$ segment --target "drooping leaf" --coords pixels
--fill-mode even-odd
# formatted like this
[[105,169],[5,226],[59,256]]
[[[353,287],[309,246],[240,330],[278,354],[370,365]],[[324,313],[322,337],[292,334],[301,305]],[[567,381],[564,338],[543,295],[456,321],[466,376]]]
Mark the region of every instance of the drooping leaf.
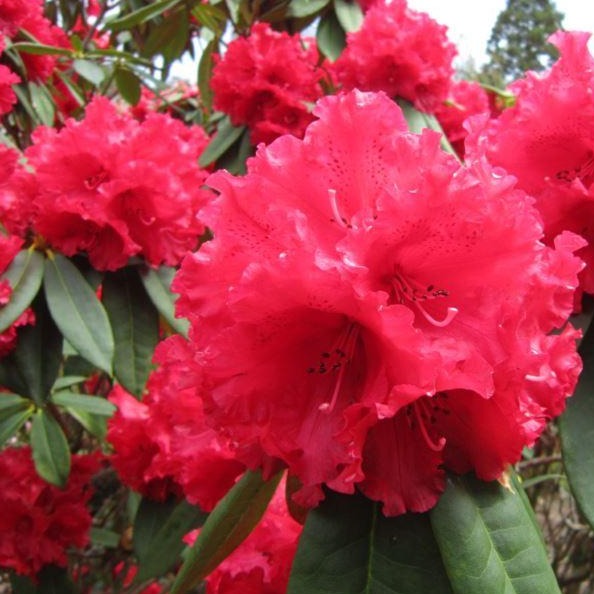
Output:
[[31,250],[21,250],[1,277],[8,281],[12,289],[10,300],[6,305],[0,308],[0,332],[3,332],[13,324],[32,302],[38,291],[43,278],[44,258],[39,252]]
[[60,47],[56,47],[37,43],[26,42],[13,43],[11,47],[23,53],[38,55],[57,55],[69,57],[72,55],[72,50]]
[[138,76],[133,71],[128,68],[122,67],[118,67],[115,69],[114,78],[118,91],[127,103],[134,106],[139,102],[141,95],[141,82]]
[[31,98],[31,105],[38,115],[41,122],[47,126],[53,126],[55,122],[56,106],[52,95],[45,85],[30,82],[28,85]]
[[323,54],[331,60],[336,60],[340,55],[346,45],[346,35],[336,16],[333,12],[327,12],[321,19],[318,25],[316,37],[318,47]]
[[281,472],[268,481],[264,480],[259,472],[248,471],[218,504],[208,517],[178,574],[171,590],[171,594],[185,594],[221,563],[238,546],[243,542],[262,517],[275,491],[281,476]]
[[76,393],[74,392],[61,391],[52,394],[51,401],[56,405],[68,408],[69,410],[74,409],[96,415],[101,416],[110,417],[115,412],[116,408],[113,404],[104,398],[97,396]]
[[212,108],[213,92],[210,85],[210,81],[212,77],[212,73],[214,66],[213,56],[216,52],[218,48],[218,37],[210,41],[206,46],[200,58],[198,69],[198,84],[201,100],[204,106],[210,111]]
[[107,23],[107,27],[113,31],[117,31],[133,27],[148,21],[162,14],[166,11],[178,4],[184,0],[159,0],[136,10],[124,16],[113,20]]
[[299,18],[308,17],[319,12],[329,4],[331,0],[291,0],[286,13],[288,17]]
[[57,377],[62,360],[62,336],[50,315],[43,295],[39,294],[33,304],[36,320],[35,324],[20,327],[17,331],[17,346],[10,354],[0,360],[0,385],[20,395],[32,399],[39,407],[46,400]]
[[187,11],[183,8],[171,13],[158,24],[153,27],[147,39],[142,53],[147,56],[153,56],[160,53],[164,58],[166,63],[170,63],[181,56],[187,44],[189,35],[189,21]]
[[235,175],[244,175],[246,172],[246,162],[248,158],[253,153],[253,148],[251,143],[249,130],[246,128],[240,137],[239,141],[235,143],[218,159],[217,166],[230,172]]
[[379,505],[359,495],[348,496],[330,492],[319,507],[309,512],[293,565],[287,594],[362,594],[417,594],[421,593],[448,594],[452,593],[431,529],[428,514],[409,514],[388,519],[381,513]]
[[82,77],[96,86],[100,85],[105,78],[105,72],[101,66],[95,62],[86,59],[78,58],[73,61],[72,65],[74,70]]
[[24,400],[24,403],[18,407],[13,408],[1,411],[0,418],[0,448],[4,445],[6,441],[15,435],[15,434],[30,417],[33,413],[33,407],[30,401]]
[[115,344],[114,373],[119,382],[131,393],[139,397],[141,396],[151,369],[151,363],[155,347],[158,341],[159,325],[158,312],[146,292],[135,268],[124,268],[118,271],[106,274],[103,284],[102,300],[111,323]]
[[64,256],[57,254],[45,262],[44,288],[50,312],[58,327],[64,336],[80,354],[90,362],[111,375],[114,352],[114,340],[107,313],[95,293],[75,266]]
[[163,503],[159,503],[143,499],[136,514],[134,525],[134,549],[139,561],[139,570],[135,580],[139,583],[153,577],[165,574],[180,559],[180,555],[185,546],[182,539],[187,533],[203,524],[207,515],[196,506],[190,504],[184,500],[180,502],[171,501]]
[[355,32],[360,28],[364,17],[360,4],[355,0],[334,0],[334,7],[338,20],[345,32]]
[[38,474],[46,481],[60,487],[65,486],[70,472],[70,453],[67,440],[57,420],[46,409],[38,409],[33,416],[31,431],[31,441],[33,460]]
[[532,594],[539,592],[550,594],[559,594],[560,590],[548,561],[545,547],[529,508],[520,494],[505,488],[497,482],[482,482],[470,476],[449,478],[447,489],[430,515],[433,528],[452,587],[455,594]]
[[199,166],[205,167],[213,163],[227,151],[239,138],[245,130],[245,126],[240,126],[236,127],[232,125],[228,116],[225,116],[219,123],[216,134],[207,146],[199,159]]
[[175,331],[187,337],[189,326],[188,320],[175,317],[175,299],[174,295],[171,291],[171,283],[175,274],[175,269],[169,267],[163,266],[156,270],[152,269],[141,270],[140,277],[146,291],[152,302],[168,323]]
[[579,350],[583,363],[583,370],[573,395],[567,402],[567,407],[560,419],[559,423],[564,465],[572,492],[577,501],[581,511],[591,526],[594,526],[594,324],[591,323],[580,344]]

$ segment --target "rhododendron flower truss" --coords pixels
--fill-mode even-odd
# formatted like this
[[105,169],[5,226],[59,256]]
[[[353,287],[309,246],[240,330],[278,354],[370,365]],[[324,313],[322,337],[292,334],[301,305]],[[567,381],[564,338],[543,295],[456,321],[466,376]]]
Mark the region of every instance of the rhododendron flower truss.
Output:
[[251,143],[270,142],[280,135],[288,133],[301,137],[307,125],[313,120],[310,105],[323,95],[320,83],[325,71],[318,67],[319,58],[314,40],[272,30],[267,23],[255,23],[248,37],[239,37],[230,43],[225,54],[219,58],[214,68],[211,85],[214,95],[214,107],[229,115],[234,125],[246,125],[251,129]]
[[382,0],[373,4],[366,13],[362,26],[357,32],[347,34],[347,46],[331,69],[344,90],[358,89],[366,91],[384,91],[392,97],[399,97],[414,103],[419,109],[431,112],[446,98],[453,72],[452,60],[457,52],[454,45],[447,39],[446,27],[438,24],[426,14],[409,9],[405,0],[394,0],[390,2]]
[[2,509],[0,516],[0,567],[13,570],[20,574],[35,576],[43,566],[51,564],[67,566],[66,549],[71,546],[84,547],[89,541],[89,531],[91,524],[91,516],[85,505],[93,493],[89,486],[90,479],[98,467],[98,455],[76,455],[72,457],[71,472],[66,486],[62,489],[48,484],[37,475],[33,464],[30,447],[8,448],[0,452],[0,505]]
[[33,224],[37,232],[43,235],[51,246],[69,256],[86,251],[93,267],[102,270],[113,270],[123,266],[131,256],[142,256],[152,265],[166,264],[175,265],[187,250],[195,248],[204,227],[197,214],[211,195],[201,188],[206,175],[197,165],[197,159],[207,143],[207,137],[200,127],[188,127],[166,115],[151,113],[141,125],[128,115],[118,113],[115,106],[104,98],[96,97],[87,108],[85,119],[79,122],[70,119],[61,131],[43,127],[36,130],[33,145],[24,152],[29,166],[33,168],[37,190],[33,199],[36,211]]
[[524,445],[532,443],[550,416],[558,413],[573,388],[580,365],[575,350],[575,331],[547,337],[548,331],[563,325],[570,311],[581,263],[572,253],[582,240],[566,233],[552,250],[539,241],[543,231],[530,199],[514,187],[514,179],[478,159],[463,167],[439,148],[439,134],[426,130],[421,136],[410,133],[400,110],[386,95],[356,92],[320,100],[314,112],[320,119],[309,126],[303,140],[286,136],[259,150],[241,179],[218,171],[207,182],[221,193],[210,213],[216,238],[185,259],[173,287],[180,295],[177,313],[191,318],[193,347],[203,371],[202,391],[209,422],[234,440],[238,457],[250,467],[274,468],[280,460],[303,484],[295,496],[300,503],[313,506],[323,495],[321,485],[349,494],[357,487],[382,503],[388,515],[431,508],[443,488],[444,466],[460,472],[474,469],[481,478],[493,479],[518,458]]
[[108,439],[116,450],[110,459],[124,482],[151,499],[164,500],[169,496],[184,496],[192,503],[197,503],[204,511],[210,511],[218,501],[233,485],[237,477],[245,470],[245,466],[236,460],[227,440],[217,435],[215,431],[206,425],[201,399],[196,396],[196,386],[201,384],[199,369],[192,363],[192,353],[185,339],[178,335],[162,342],[156,350],[155,361],[161,365],[150,377],[147,386],[148,394],[141,403],[117,385],[109,398],[119,409],[109,423]]
[[506,169],[518,179],[518,185],[536,198],[536,205],[544,221],[546,243],[550,245],[563,230],[570,230],[583,236],[588,244],[577,253],[588,264],[580,277],[581,290],[594,294],[594,228],[591,223],[594,219],[594,77],[593,73],[594,60],[588,51],[587,44],[590,34],[573,32],[557,32],[550,39],[559,49],[560,57],[550,70],[542,74],[529,73],[510,87],[517,97],[514,107],[504,110],[498,118],[490,120],[474,120],[467,150],[476,153],[485,153],[491,162]]

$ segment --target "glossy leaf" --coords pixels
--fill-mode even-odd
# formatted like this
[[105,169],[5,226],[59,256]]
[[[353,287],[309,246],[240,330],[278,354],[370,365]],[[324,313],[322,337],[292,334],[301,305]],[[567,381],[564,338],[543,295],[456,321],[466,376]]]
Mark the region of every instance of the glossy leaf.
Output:
[[319,12],[330,3],[330,0],[291,0],[287,12],[287,17],[299,18],[308,17]]
[[46,481],[60,487],[64,487],[67,481],[70,470],[70,453],[67,440],[59,424],[53,416],[45,409],[39,409],[34,415],[31,430],[31,443],[34,463],[38,474]]
[[355,0],[334,0],[334,7],[338,20],[345,32],[355,32],[360,28],[364,17],[360,4]]
[[185,319],[175,317],[175,294],[171,292],[171,283],[175,274],[175,269],[163,266],[156,270],[150,269],[142,271],[140,277],[146,291],[152,302],[171,327],[177,332],[187,337],[189,327],[189,322]]
[[159,336],[159,321],[158,312],[146,292],[135,268],[124,268],[118,271],[106,274],[103,285],[102,299],[110,321],[115,343],[114,374],[118,381],[131,393],[138,397],[142,395],[146,382],[152,367],[151,362]]
[[74,419],[92,435],[102,440],[105,439],[107,432],[107,423],[108,417],[104,415],[96,415],[75,407],[66,406],[65,409]]
[[10,300],[4,307],[0,308],[0,332],[3,332],[13,324],[16,320],[31,304],[39,289],[43,278],[44,258],[39,252],[30,250],[22,250],[16,256],[1,278],[8,281],[12,289]]
[[591,323],[579,346],[579,352],[583,361],[583,369],[573,396],[567,402],[567,407],[559,422],[564,465],[572,492],[582,512],[590,525],[594,527],[594,324]]
[[70,409],[74,409],[101,416],[110,417],[116,411],[116,406],[104,398],[96,396],[63,391],[52,395],[51,399],[54,404]]
[[380,511],[380,505],[359,495],[343,495],[328,491],[327,497],[318,508],[310,511],[307,518],[293,565],[287,594],[379,594],[417,594],[421,593],[448,594],[452,593],[432,532],[428,516],[424,514],[410,514],[386,519]]
[[442,554],[443,561],[455,594],[532,594],[536,593],[559,594],[560,590],[548,561],[546,551],[529,506],[518,492],[506,489],[497,482],[487,483],[469,476],[449,478],[447,489],[430,515],[434,533]]
[[119,92],[126,102],[134,107],[138,103],[141,97],[141,82],[137,75],[128,68],[120,67],[116,68],[114,76],[116,85]]
[[105,78],[105,73],[102,67],[95,62],[84,59],[75,59],[72,64],[74,70],[81,76],[88,81],[97,86],[101,84]]
[[198,162],[201,167],[205,167],[213,163],[227,151],[239,138],[245,130],[245,126],[240,126],[236,127],[232,125],[228,116],[225,116],[219,123],[216,134],[201,155]]
[[161,0],[147,5],[124,16],[110,21],[107,25],[108,28],[115,31],[130,28],[139,25],[152,19],[162,14],[169,9],[182,2],[182,0]]
[[346,45],[346,35],[336,16],[333,12],[327,12],[321,19],[319,23],[316,36],[317,44],[320,50],[325,56],[331,60],[336,60],[340,55]]
[[268,481],[264,481],[259,472],[248,471],[218,504],[208,517],[178,574],[171,590],[171,594],[185,594],[213,570],[244,541],[262,517],[276,489],[282,473],[280,473]]
[[95,293],[75,266],[65,257],[57,254],[47,260],[45,266],[44,287],[48,305],[52,316],[63,335],[82,356],[99,368],[111,374],[114,351],[114,339],[107,314]]
[[139,570],[135,580],[139,582],[162,575],[169,571],[180,558],[180,554],[186,546],[182,539],[187,533],[203,524],[207,515],[198,508],[183,500],[179,503],[174,501],[158,503],[143,498],[136,515],[134,525],[134,549],[139,561]]
[[47,398],[56,379],[62,362],[62,336],[51,317],[42,294],[39,294],[32,305],[36,316],[36,321],[34,325],[26,325],[18,328],[17,332],[18,338],[16,348],[7,356],[0,360],[0,384],[11,391],[34,400],[37,405],[41,406]]

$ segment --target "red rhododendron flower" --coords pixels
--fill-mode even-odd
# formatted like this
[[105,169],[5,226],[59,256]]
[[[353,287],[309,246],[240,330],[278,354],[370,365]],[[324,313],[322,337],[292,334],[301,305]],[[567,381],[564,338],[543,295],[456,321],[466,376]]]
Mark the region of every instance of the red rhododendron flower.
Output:
[[65,487],[61,489],[45,482],[36,474],[29,447],[19,448],[8,448],[0,452],[0,506],[2,510],[0,517],[0,567],[13,570],[21,574],[33,576],[44,566],[50,564],[67,565],[66,550],[70,546],[83,547],[89,542],[89,531],[91,524],[91,516],[85,505],[92,493],[88,482],[98,466],[97,456],[83,455],[73,455],[70,476]]
[[101,270],[113,270],[125,265],[131,256],[141,255],[152,265],[166,264],[175,265],[187,250],[195,247],[204,228],[197,214],[211,194],[200,188],[207,174],[198,168],[197,159],[207,142],[206,134],[198,127],[189,128],[164,114],[151,114],[141,125],[129,115],[118,114],[114,105],[104,98],[96,96],[87,109],[85,119],[79,122],[68,120],[63,130],[40,127],[34,133],[34,144],[25,151],[29,166],[34,169],[38,188],[35,198],[35,230],[43,235],[51,246],[69,256],[86,251],[93,266]]
[[320,119],[309,126],[302,141],[286,135],[256,153],[244,178],[217,171],[207,182],[221,194],[208,216],[216,237],[184,261],[173,287],[179,294],[178,313],[191,319],[195,360],[204,368],[201,389],[211,424],[223,427],[236,443],[237,456],[249,466],[273,469],[281,461],[304,485],[295,496],[300,503],[313,506],[322,496],[321,484],[351,494],[356,486],[373,499],[381,500],[388,515],[425,510],[432,506],[443,488],[444,466],[459,471],[474,469],[481,478],[493,479],[520,456],[572,391],[580,368],[573,329],[547,338],[549,331],[563,325],[570,311],[581,263],[572,253],[583,241],[568,233],[552,249],[541,244],[542,226],[528,196],[514,188],[514,179],[478,158],[463,167],[439,148],[439,135],[426,129],[421,136],[409,133],[400,109],[386,95],[356,92],[320,100],[314,112]]
[[549,71],[541,74],[528,73],[525,78],[513,84],[510,89],[517,95],[514,107],[504,110],[496,120],[474,120],[470,151],[485,153],[490,161],[506,169],[517,178],[520,187],[536,198],[536,205],[544,221],[546,243],[550,245],[563,230],[570,230],[583,236],[588,244],[577,253],[588,264],[580,277],[581,290],[594,294],[594,136],[594,58],[588,53],[587,44],[590,34],[559,32],[550,37],[562,55]]
[[237,477],[245,468],[234,456],[227,441],[206,425],[201,399],[196,396],[196,386],[201,384],[199,371],[192,361],[192,351],[184,338],[175,336],[160,344],[154,359],[162,366],[148,378],[147,395],[141,403],[119,387],[115,387],[109,398],[119,409],[109,423],[108,439],[116,449],[111,461],[125,483],[153,499],[164,500],[170,495],[184,495],[190,502],[199,504],[202,509],[210,511],[218,501],[233,485]]
[[[11,111],[13,106],[17,101],[16,96],[11,86],[20,82],[20,78],[7,67],[3,65],[0,65],[0,116],[5,114]],[[5,47],[4,41],[2,37],[0,37],[0,54],[4,51]]]
[[449,141],[456,152],[460,157],[464,157],[464,141],[467,135],[467,130],[462,126],[468,117],[490,111],[489,98],[487,93],[477,82],[461,80],[452,82],[447,100],[433,111]]
[[[302,527],[289,514],[285,499],[285,483],[283,479],[261,520],[245,541],[206,578],[206,594],[282,594],[286,593],[292,561],[295,554]],[[191,532],[184,540],[192,545],[199,530]]]
[[255,23],[248,37],[239,37],[230,43],[223,57],[219,57],[214,68],[210,84],[214,93],[214,107],[229,115],[234,125],[247,125],[250,129],[252,143],[268,142],[285,133],[301,137],[306,127],[313,119],[309,105],[323,95],[320,83],[324,72],[317,66],[319,58],[314,41],[302,39],[299,35],[291,36],[284,32],[276,32],[266,23]]
[[366,91],[384,91],[392,97],[399,97],[412,102],[421,110],[431,111],[446,99],[453,71],[452,61],[456,53],[454,45],[447,40],[446,27],[438,24],[426,14],[414,11],[408,8],[405,0],[375,2],[366,14],[361,28],[357,32],[347,34],[347,46],[333,66],[332,72],[345,90],[358,89]]

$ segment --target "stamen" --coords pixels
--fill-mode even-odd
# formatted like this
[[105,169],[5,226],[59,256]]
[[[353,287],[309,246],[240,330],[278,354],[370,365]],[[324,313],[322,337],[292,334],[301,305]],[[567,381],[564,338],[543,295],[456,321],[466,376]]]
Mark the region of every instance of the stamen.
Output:
[[449,325],[453,320],[457,314],[459,310],[454,307],[448,307],[446,317],[442,320],[437,320],[426,311],[420,303],[415,302],[416,306],[424,317],[428,321],[433,325],[437,327],[445,327]]
[[437,444],[432,440],[428,433],[423,419],[418,408],[422,404],[418,401],[413,403],[413,407],[417,421],[420,427],[421,433],[428,447],[433,451],[438,452],[442,450],[445,445],[446,441],[444,437],[439,438]]
[[349,227],[345,218],[341,216],[338,207],[337,201],[336,190],[332,189],[328,189],[328,195],[331,208],[335,220],[341,227],[345,228]]
[[359,333],[359,326],[354,323],[350,323],[346,329],[341,333],[329,352],[323,352],[321,366],[324,366],[324,373],[330,369],[336,376],[332,389],[332,392],[328,400],[319,405],[318,409],[325,414],[330,414],[336,405],[340,392],[348,367],[352,361]]

